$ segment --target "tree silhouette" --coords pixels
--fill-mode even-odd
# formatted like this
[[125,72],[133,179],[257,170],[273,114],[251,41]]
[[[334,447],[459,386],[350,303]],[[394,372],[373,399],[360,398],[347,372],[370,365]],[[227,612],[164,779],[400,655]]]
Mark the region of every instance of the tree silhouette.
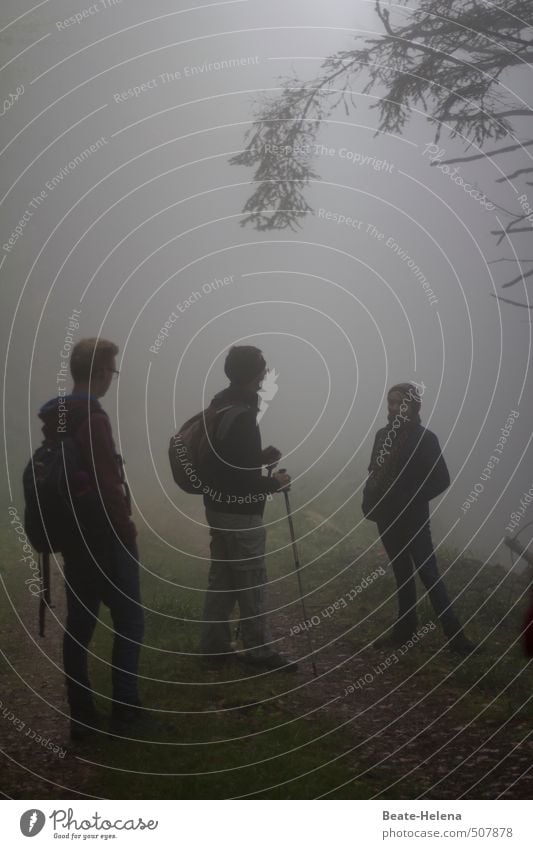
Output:
[[[295,77],[283,81],[280,94],[265,96],[258,102],[255,120],[245,138],[245,149],[230,159],[231,164],[253,167],[255,187],[243,210],[242,225],[251,224],[259,230],[295,228],[311,209],[304,194],[310,180],[317,178],[312,166],[319,126],[338,106],[343,105],[347,116],[355,106],[358,79],[364,75],[362,94],[376,94],[377,132],[402,133],[413,112],[421,112],[434,127],[436,144],[444,132],[462,139],[466,148],[475,148],[474,154],[443,162],[466,162],[485,157],[502,157],[520,150],[525,156],[524,165],[499,178],[496,182],[526,180],[533,173],[533,158],[527,149],[533,145],[530,128],[533,109],[507,85],[504,75],[530,74],[533,62],[533,2],[529,0],[504,0],[498,4],[469,0],[451,3],[447,0],[421,0],[412,8],[403,0],[395,7],[394,22],[383,0],[377,0],[375,8],[384,30],[381,36],[365,40],[362,47],[340,51],[325,59],[317,77],[305,83]],[[504,225],[493,232],[499,243],[512,236],[532,232],[533,220],[527,199],[519,211],[499,208]],[[533,263],[533,258],[519,261],[520,273],[503,285],[508,288],[533,275],[533,269],[524,272],[520,263]],[[516,123],[524,123],[527,140],[522,143],[518,137]],[[484,146],[504,139],[508,142],[485,151]],[[518,262],[514,257],[500,260]]]

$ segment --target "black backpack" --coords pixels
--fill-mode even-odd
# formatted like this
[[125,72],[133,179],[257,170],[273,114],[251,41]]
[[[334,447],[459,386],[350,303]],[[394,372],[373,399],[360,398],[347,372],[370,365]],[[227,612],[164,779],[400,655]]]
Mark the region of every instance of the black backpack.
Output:
[[82,540],[82,534],[91,536],[109,534],[110,529],[102,502],[91,476],[84,463],[80,448],[74,434],[90,414],[86,407],[69,411],[66,433],[56,440],[45,439],[36,450],[26,466],[23,475],[23,486],[25,502],[24,521],[25,532],[33,548],[41,555],[41,595],[39,616],[40,634],[44,636],[44,614],[46,606],[50,605],[49,558],[50,552],[59,552],[73,542]]

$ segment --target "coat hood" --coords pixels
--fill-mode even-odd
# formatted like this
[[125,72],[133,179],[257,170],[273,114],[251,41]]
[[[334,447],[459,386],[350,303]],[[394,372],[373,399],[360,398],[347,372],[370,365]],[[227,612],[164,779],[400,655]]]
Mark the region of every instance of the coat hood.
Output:
[[102,411],[101,405],[95,397],[84,395],[71,395],[53,397],[41,407],[38,414],[43,423],[42,431],[45,438],[55,440],[63,438],[66,434],[69,420],[74,421],[82,419],[84,413]]

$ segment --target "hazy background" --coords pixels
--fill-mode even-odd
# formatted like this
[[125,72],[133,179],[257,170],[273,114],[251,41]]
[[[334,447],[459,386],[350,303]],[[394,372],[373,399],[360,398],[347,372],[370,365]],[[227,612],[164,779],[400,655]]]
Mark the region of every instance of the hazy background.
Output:
[[[184,551],[206,552],[200,499],[180,497],[171,480],[166,452],[172,431],[226,384],[222,369],[225,352],[234,343],[257,344],[278,374],[278,391],[261,421],[264,444],[277,444],[292,475],[294,504],[326,516],[336,511],[361,522],[360,495],[375,430],[386,422],[384,398],[389,385],[406,379],[425,383],[422,419],[440,438],[454,483],[434,508],[435,538],[505,564],[509,555],[497,547],[510,516],[533,481],[531,438],[531,326],[527,311],[500,304],[491,296],[506,278],[506,264],[488,264],[511,253],[494,241],[497,218],[430,164],[423,153],[435,132],[422,116],[414,116],[403,137],[374,137],[377,117],[372,98],[353,93],[357,108],[348,117],[341,108],[321,128],[317,140],[334,153],[316,157],[315,168],[323,179],[310,187],[308,198],[315,211],[297,232],[262,233],[239,226],[252,172],[228,165],[228,157],[243,147],[256,96],[279,85],[279,77],[291,73],[312,79],[326,55],[352,46],[354,37],[381,31],[372,2],[229,2],[212,4],[123,0],[60,32],[56,23],[91,5],[48,0],[26,15],[30,3],[4,0],[0,14],[2,98],[24,85],[24,92],[2,118],[1,243],[5,244],[33,197],[47,191],[11,252],[1,250],[2,332],[7,359],[4,391],[6,486],[3,499],[21,509],[21,468],[40,438],[37,408],[57,392],[56,375],[70,314],[82,310],[76,337],[103,335],[120,345],[120,379],[105,398],[135,498],[138,526]],[[520,413],[498,465],[475,505],[464,515],[460,506],[479,479],[512,409]],[[494,199],[497,163],[488,159],[462,168],[462,173]],[[385,244],[390,236],[410,255],[427,278],[439,302],[432,305],[412,271]],[[101,136],[106,142],[50,191],[45,184]],[[186,76],[187,66],[250,57],[254,64]],[[183,310],[157,355],[148,350],[178,302]],[[392,167],[379,171],[341,157],[341,148],[387,161]],[[361,220],[360,230],[319,217],[320,208]],[[153,88],[120,103],[114,96],[155,79]],[[463,146],[442,135],[447,156],[462,154]],[[516,206],[516,197],[500,186],[498,203]],[[181,78],[164,83],[159,75],[179,73]],[[228,278],[226,285],[201,287]],[[531,506],[520,526],[533,517]],[[199,291],[190,307],[183,302]]]

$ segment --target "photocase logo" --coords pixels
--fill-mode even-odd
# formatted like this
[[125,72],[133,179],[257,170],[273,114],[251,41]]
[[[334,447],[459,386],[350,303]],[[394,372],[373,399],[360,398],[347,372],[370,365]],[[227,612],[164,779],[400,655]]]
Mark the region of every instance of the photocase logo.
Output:
[[41,831],[45,824],[46,818],[43,812],[37,809],[31,809],[22,814],[20,821],[20,828],[23,835],[27,837],[32,837],[37,835]]
[[268,408],[269,404],[277,393],[279,388],[276,382],[279,376],[275,369],[270,369],[267,373],[263,381],[262,386],[258,393],[261,398],[259,412],[257,418],[257,423],[259,423]]

